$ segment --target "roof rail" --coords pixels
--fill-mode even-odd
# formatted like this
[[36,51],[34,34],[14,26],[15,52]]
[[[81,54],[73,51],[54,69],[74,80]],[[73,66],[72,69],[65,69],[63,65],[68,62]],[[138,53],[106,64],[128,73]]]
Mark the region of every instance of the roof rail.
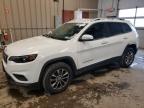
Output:
[[125,20],[126,19],[120,18],[117,19],[121,20]]
[[95,18],[93,21],[101,20],[103,18]]
[[108,17],[110,18],[96,18],[91,21],[94,21],[107,19],[120,20],[124,20],[126,19],[120,18],[114,17],[116,18],[112,17]]
[[116,18],[112,17],[111,19],[116,19],[120,20],[124,20],[126,19],[115,17]]

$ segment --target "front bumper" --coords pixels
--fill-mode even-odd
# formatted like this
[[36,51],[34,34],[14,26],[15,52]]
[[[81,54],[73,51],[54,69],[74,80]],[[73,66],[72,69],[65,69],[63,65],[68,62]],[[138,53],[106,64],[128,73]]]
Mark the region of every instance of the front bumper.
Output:
[[39,82],[33,83],[21,83],[14,81],[12,77],[7,73],[4,67],[3,62],[2,63],[2,68],[4,73],[5,73],[8,83],[8,84],[16,86],[24,87],[30,89],[34,90],[33,89],[35,90],[38,89],[41,89],[41,86]]
[[2,62],[4,68],[6,72],[15,82],[28,84],[33,83],[35,83],[39,81],[39,77],[41,70],[41,63],[40,65],[39,61],[36,60],[32,62],[26,63],[16,63],[11,61],[5,62],[3,59]]

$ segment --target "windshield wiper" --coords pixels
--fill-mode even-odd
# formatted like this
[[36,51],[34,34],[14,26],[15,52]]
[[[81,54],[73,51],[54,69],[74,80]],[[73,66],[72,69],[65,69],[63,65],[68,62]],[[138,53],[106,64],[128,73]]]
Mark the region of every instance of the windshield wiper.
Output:
[[56,38],[49,34],[45,34],[43,36],[48,38],[52,38],[54,39]]
[[45,34],[42,36],[49,38],[60,40],[71,40],[67,38],[61,38],[53,36],[49,34]]

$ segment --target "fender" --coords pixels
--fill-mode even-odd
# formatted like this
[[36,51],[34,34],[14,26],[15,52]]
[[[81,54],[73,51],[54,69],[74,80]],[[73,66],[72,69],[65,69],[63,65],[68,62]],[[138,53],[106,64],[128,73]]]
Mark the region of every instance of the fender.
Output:
[[128,48],[133,48],[135,52],[135,55],[137,53],[138,49],[136,45],[137,44],[128,44],[125,49],[124,51]]
[[67,64],[72,68],[73,73],[74,75],[77,69],[76,65],[72,57],[68,56],[65,56],[65,57],[56,58],[48,61],[44,64],[41,70],[40,77],[39,76],[39,81],[41,84],[44,74],[45,76],[45,69],[49,67],[47,66],[49,66],[54,63],[59,62],[63,62]]

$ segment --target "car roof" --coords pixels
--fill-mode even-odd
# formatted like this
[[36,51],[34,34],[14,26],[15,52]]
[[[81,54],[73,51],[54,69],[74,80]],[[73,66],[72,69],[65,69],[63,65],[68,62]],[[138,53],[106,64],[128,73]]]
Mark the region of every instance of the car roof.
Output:
[[117,18],[96,18],[94,19],[75,19],[68,22],[66,23],[93,23],[98,21],[107,22],[107,21],[110,22],[121,22],[128,23],[130,22],[123,19]]

